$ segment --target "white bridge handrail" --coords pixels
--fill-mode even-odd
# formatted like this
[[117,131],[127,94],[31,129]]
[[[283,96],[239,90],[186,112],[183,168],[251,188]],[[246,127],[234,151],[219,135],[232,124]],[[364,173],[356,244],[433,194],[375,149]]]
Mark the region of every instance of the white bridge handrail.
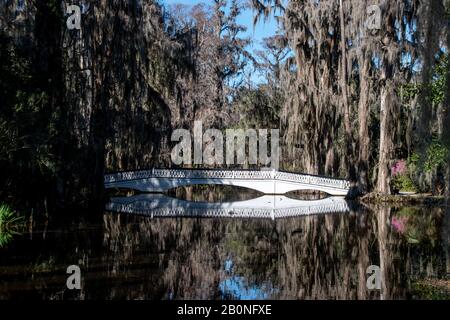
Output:
[[182,179],[228,179],[251,180],[277,180],[328,187],[337,188],[346,190],[350,190],[350,182],[342,179],[331,178],[319,176],[300,174],[280,171],[260,170],[243,170],[221,169],[216,170],[188,169],[152,169],[150,170],[145,170],[122,172],[105,175],[104,181],[106,184],[124,181],[153,178]]
[[241,217],[262,218],[282,218],[308,215],[347,212],[351,211],[346,200],[342,198],[335,198],[331,197],[319,200],[297,200],[282,196],[264,196],[249,200],[230,202],[224,202],[216,203],[188,201],[175,198],[160,194],[141,194],[130,197],[123,197],[111,198],[111,202],[106,205],[106,210],[116,212],[151,216],[158,217],[173,217],[177,216],[184,217]]
[[116,204],[110,203],[106,206],[106,210],[115,212],[142,215],[152,215],[161,217],[188,216],[219,217],[229,217],[240,218],[244,217],[257,218],[282,218],[321,214],[346,212],[350,209],[343,205],[325,206],[319,206],[308,208],[290,208],[270,210],[271,209],[253,209],[247,208],[231,209],[187,209],[179,207],[180,208],[151,208],[139,207],[122,204]]

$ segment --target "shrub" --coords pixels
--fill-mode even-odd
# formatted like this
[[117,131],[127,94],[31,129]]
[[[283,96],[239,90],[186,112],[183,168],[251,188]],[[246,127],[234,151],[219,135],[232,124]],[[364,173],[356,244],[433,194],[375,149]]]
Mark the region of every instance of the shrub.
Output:
[[450,150],[442,143],[438,139],[434,139],[430,145],[427,150],[425,164],[424,163],[425,171],[430,172],[436,169],[441,165],[445,165],[448,158],[449,158]]
[[18,217],[14,211],[10,207],[6,205],[0,205],[0,248],[6,246],[12,239],[14,235],[19,233],[19,231],[23,224],[23,220],[22,217]]
[[394,193],[398,193],[400,191],[412,192],[416,192],[417,189],[413,181],[410,176],[409,161],[401,160],[397,160],[391,168],[391,173],[392,179],[391,186]]

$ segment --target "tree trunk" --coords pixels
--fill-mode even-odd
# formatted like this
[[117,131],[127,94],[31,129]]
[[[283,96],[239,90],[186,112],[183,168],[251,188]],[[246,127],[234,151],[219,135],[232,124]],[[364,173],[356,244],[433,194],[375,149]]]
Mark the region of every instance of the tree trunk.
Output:
[[341,37],[340,41],[341,51],[341,68],[340,85],[342,92],[342,101],[344,113],[345,142],[346,147],[346,151],[345,155],[348,174],[349,179],[352,183],[356,182],[356,175],[353,156],[352,137],[352,132],[349,113],[350,113],[349,101],[348,101],[347,78],[347,60],[346,45],[345,28],[344,13],[343,4],[343,0],[340,0],[340,8],[339,12],[340,16],[340,29]]
[[[450,126],[448,125],[450,122],[450,61],[447,61],[446,80],[446,86],[447,86],[444,103],[443,104],[443,124],[447,124],[443,126],[442,139],[446,147],[450,149]],[[446,204],[449,205],[450,189],[450,153],[449,151],[446,171],[446,181],[445,194]],[[447,40],[446,38],[447,46],[448,51],[450,48],[450,19],[447,19]],[[450,13],[450,1],[447,1],[447,12]]]
[[370,66],[368,58],[365,56],[360,59],[360,96],[358,108],[359,128],[359,146],[358,169],[358,185],[360,193],[367,193],[369,188],[368,183],[369,158],[370,146],[369,127],[368,122],[370,113],[369,106],[369,92],[370,88],[369,71]]
[[390,156],[392,148],[392,140],[390,127],[392,115],[391,110],[392,98],[391,94],[392,86],[388,80],[381,90],[380,122],[380,131],[379,154],[377,186],[376,192],[386,194],[390,194],[390,175],[389,170],[390,160]]

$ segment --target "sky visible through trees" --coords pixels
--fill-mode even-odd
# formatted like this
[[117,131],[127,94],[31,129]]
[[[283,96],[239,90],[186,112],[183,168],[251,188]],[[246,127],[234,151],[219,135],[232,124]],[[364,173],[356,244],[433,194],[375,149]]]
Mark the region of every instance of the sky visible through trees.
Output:
[[[255,24],[253,23],[255,12],[249,4],[245,5],[246,1],[242,1],[243,10],[236,21],[247,28],[247,31],[242,33],[242,37],[249,37],[252,42],[248,47],[249,52],[255,53],[264,49],[262,44],[264,39],[276,35],[279,31],[279,27],[276,20],[273,16],[268,17],[265,21],[261,19]],[[178,4],[180,4],[192,7],[198,4],[212,4],[208,1],[204,0],[161,0],[161,2],[169,7]],[[265,76],[259,72],[251,73],[251,81],[256,84],[265,82]],[[279,11],[276,15],[280,15]]]

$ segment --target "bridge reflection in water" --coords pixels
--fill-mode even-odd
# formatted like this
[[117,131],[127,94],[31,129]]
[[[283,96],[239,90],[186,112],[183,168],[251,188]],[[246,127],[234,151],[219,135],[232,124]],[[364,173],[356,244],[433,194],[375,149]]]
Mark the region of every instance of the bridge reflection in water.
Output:
[[253,199],[244,201],[224,202],[211,203],[209,202],[197,202],[182,200],[170,197],[163,194],[143,194],[130,197],[120,197],[112,198],[110,202],[105,207],[109,211],[149,216],[154,217],[180,217],[231,218],[261,218],[272,219],[311,215],[333,213],[344,213],[350,210],[347,202],[344,198],[338,197],[331,197],[319,200],[312,200],[308,201],[292,199],[286,196],[274,195],[266,195]]

